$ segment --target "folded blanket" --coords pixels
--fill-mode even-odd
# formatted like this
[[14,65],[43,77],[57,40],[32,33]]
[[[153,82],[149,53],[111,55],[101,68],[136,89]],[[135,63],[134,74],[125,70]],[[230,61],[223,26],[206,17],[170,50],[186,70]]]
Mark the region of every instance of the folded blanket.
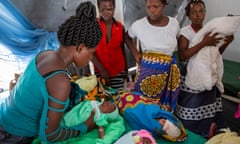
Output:
[[[223,70],[223,62],[221,54],[219,52],[219,47],[223,44],[221,43],[215,47],[211,46],[208,46],[202,49],[190,59],[187,67],[187,71],[186,80],[185,82],[188,87],[195,90],[200,90],[202,91],[207,90],[211,90],[211,88],[215,85],[216,85],[222,94],[224,90],[222,82]],[[190,48],[191,47],[199,43],[207,33],[212,32],[212,34],[217,33],[222,37],[233,34],[233,33],[237,31],[240,26],[240,16],[226,16],[224,17],[219,17],[215,18],[210,21],[195,35],[190,44]]]

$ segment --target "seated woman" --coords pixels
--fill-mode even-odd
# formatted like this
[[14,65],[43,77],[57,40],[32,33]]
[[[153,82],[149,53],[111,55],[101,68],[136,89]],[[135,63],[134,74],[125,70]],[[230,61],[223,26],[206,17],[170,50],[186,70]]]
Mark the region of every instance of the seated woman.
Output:
[[134,93],[127,92],[114,98],[114,100],[120,111],[120,112],[126,120],[132,129],[137,130],[145,129],[146,130],[152,133],[153,136],[158,137],[162,137],[166,139],[174,142],[179,141],[184,141],[187,137],[186,131],[185,130],[181,122],[171,113],[161,109],[158,105],[158,103],[159,103],[157,99],[153,99],[141,96],[140,94],[133,92]]

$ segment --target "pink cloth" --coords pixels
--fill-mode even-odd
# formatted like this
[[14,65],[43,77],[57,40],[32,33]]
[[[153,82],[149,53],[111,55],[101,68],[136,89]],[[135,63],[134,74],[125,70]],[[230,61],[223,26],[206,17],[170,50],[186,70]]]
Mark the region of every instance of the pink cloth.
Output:
[[238,109],[236,113],[235,114],[235,118],[240,118],[240,103],[238,106]]
[[[151,144],[157,144],[155,140],[151,134],[151,133],[144,129],[137,131],[136,134],[137,135],[141,137],[142,138],[148,138],[151,142]],[[144,144],[142,142],[138,142],[135,144]]]
[[[240,118],[240,103],[239,103],[237,112],[235,114],[235,118]],[[240,98],[240,92],[239,90],[238,95]],[[238,76],[238,80],[240,80],[240,76]]]

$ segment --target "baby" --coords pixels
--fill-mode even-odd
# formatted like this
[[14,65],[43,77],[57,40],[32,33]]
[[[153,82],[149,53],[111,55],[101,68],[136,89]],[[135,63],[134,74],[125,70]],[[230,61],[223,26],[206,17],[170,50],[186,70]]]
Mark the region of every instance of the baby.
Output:
[[123,134],[125,130],[124,121],[122,117],[120,115],[118,109],[114,103],[106,101],[100,101],[102,102],[96,101],[84,100],[75,106],[69,111],[65,114],[61,123],[62,125],[67,126],[69,127],[78,125],[84,121],[91,115],[92,111],[95,111],[94,120],[97,126],[98,130],[98,137],[95,137],[91,139],[96,139],[96,143],[101,141],[107,143],[111,143],[116,140]]
[[162,137],[170,141],[176,142],[177,141],[184,141],[187,137],[186,131],[181,122],[171,113],[160,108],[158,104],[158,100],[145,97],[133,92],[128,92],[121,95],[120,95],[115,98],[115,102],[120,111],[120,112],[126,120],[132,129],[136,130],[145,129],[152,133],[153,136],[158,137]]
[[[101,120],[101,113],[105,114],[107,117],[108,121],[114,121],[117,117],[119,115],[118,108],[111,102],[103,102],[99,103],[96,101],[91,101],[92,106],[94,109],[96,113],[95,116],[96,114],[96,121]],[[96,122],[98,126],[98,132],[99,138],[103,138],[104,136],[104,124],[99,123],[99,124]]]

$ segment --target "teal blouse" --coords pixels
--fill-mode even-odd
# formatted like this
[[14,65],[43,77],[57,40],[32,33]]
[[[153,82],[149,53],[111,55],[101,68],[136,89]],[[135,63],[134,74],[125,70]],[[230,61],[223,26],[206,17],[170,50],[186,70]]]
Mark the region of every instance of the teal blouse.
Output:
[[[38,71],[36,65],[36,56],[29,64],[26,68],[25,72],[21,75],[15,87],[11,92],[9,97],[5,101],[0,104],[0,124],[8,133],[19,136],[25,136],[29,137],[38,136],[40,137],[41,141],[46,142],[48,137],[54,134],[59,134],[51,141],[55,141],[58,137],[62,135],[63,128],[68,131],[65,133],[65,137],[70,131],[70,137],[74,137],[78,134],[76,131],[80,130],[82,134],[86,132],[87,128],[85,124],[79,125],[75,127],[60,127],[50,134],[46,135],[45,131],[47,127],[46,123],[48,120],[47,114],[49,110],[60,112],[64,112],[69,104],[69,99],[66,101],[60,101],[56,99],[49,95],[46,86],[46,80],[60,73],[68,74],[64,70],[56,71],[52,73],[46,77],[43,77]],[[49,99],[50,99],[57,103],[64,105],[64,109],[56,109],[49,106],[48,103]]]

